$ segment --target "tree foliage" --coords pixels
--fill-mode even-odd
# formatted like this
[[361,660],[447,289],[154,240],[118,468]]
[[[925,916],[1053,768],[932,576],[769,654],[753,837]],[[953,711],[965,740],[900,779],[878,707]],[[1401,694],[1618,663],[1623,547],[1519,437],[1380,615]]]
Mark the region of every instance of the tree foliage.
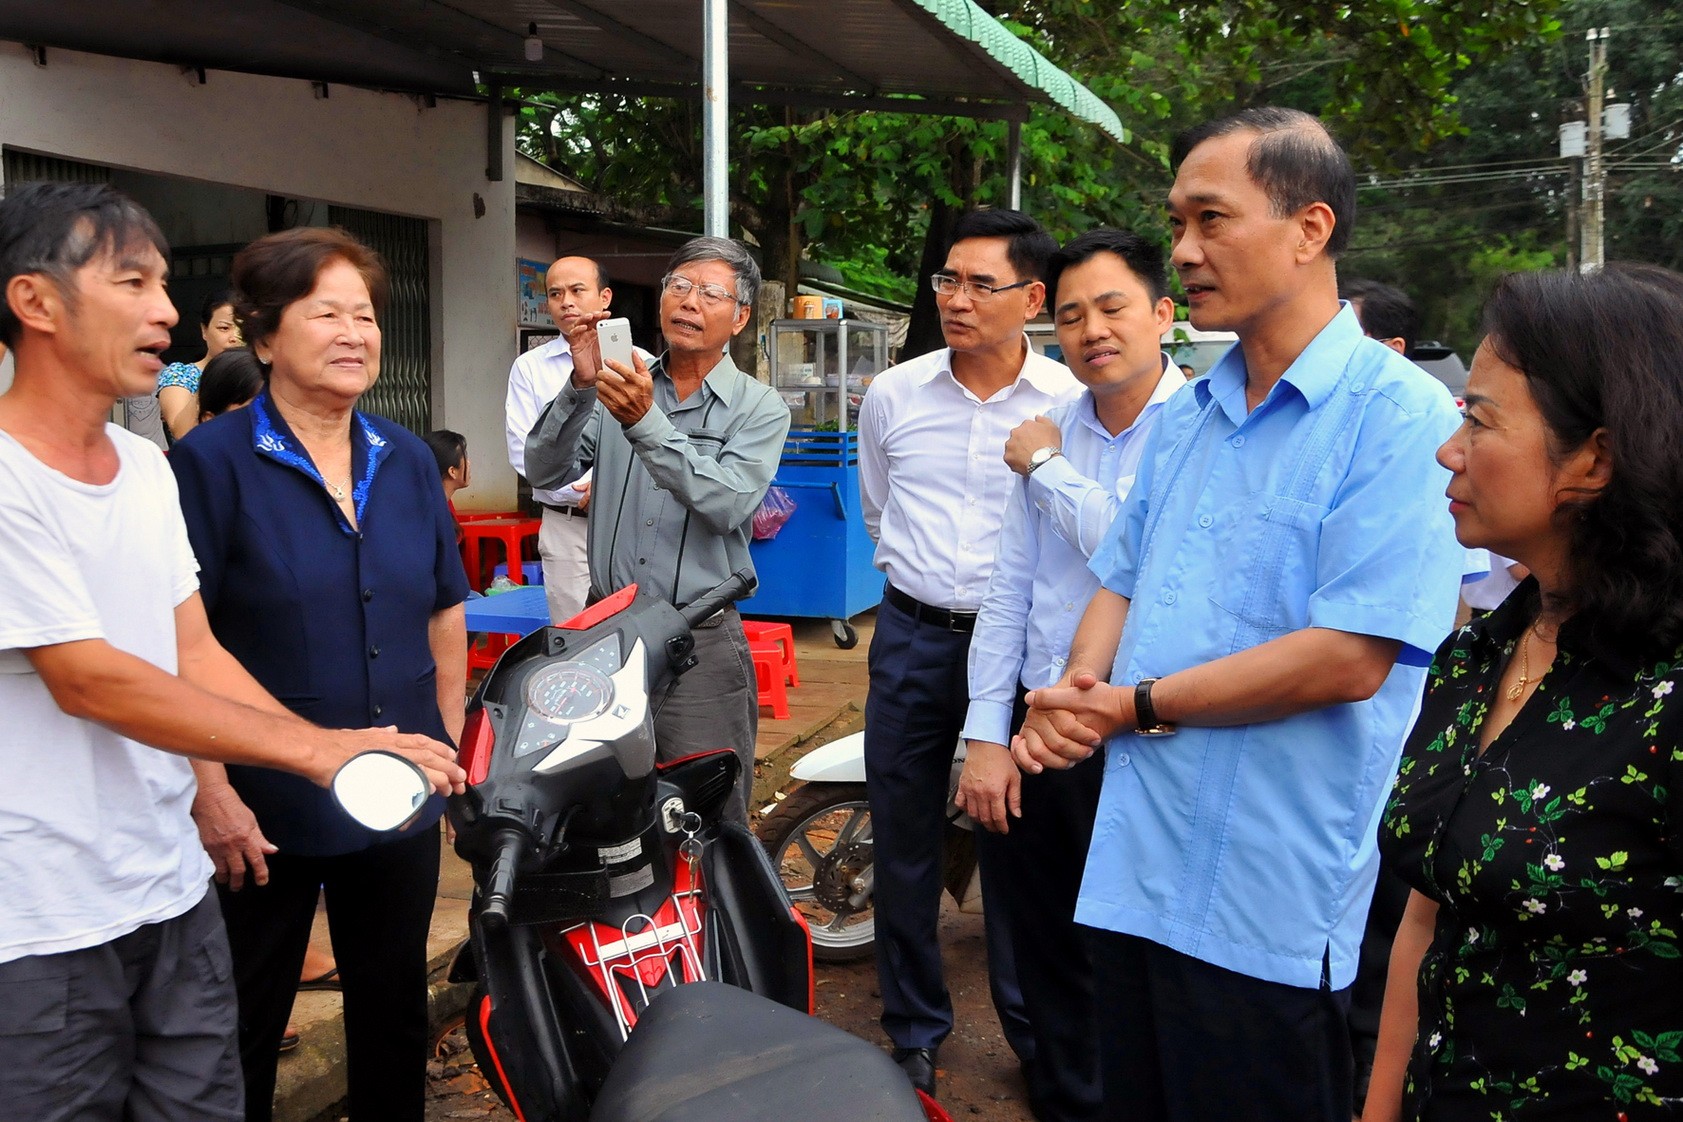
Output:
[[[1055,110],[1032,107],[1023,129],[1023,205],[1060,238],[1101,223],[1165,235],[1161,204],[1170,183],[1167,142],[1180,128],[1245,105],[1283,103],[1327,119],[1368,175],[1349,269],[1396,281],[1423,295],[1433,331],[1471,332],[1470,291],[1490,261],[1562,260],[1566,180],[1555,163],[1521,186],[1513,179],[1417,188],[1400,182],[1423,169],[1552,157],[1559,100],[1581,94],[1582,27],[1614,26],[1613,81],[1637,95],[1637,141],[1648,154],[1675,152],[1683,117],[1677,85],[1678,33],[1637,30],[1680,23],[1665,0],[1238,0],[1188,5],[1157,0],[984,0],[983,5],[1112,105],[1136,135],[1125,147]],[[799,254],[836,266],[859,288],[908,302],[920,297],[917,280],[953,218],[968,206],[1006,202],[1006,125],[995,121],[877,112],[816,111],[738,103],[732,108],[731,222],[761,245],[770,275],[792,283]],[[519,144],[601,192],[690,213],[699,209],[701,117],[697,102],[527,93]],[[1652,165],[1618,172],[1610,244],[1620,253],[1649,245],[1648,258],[1683,252],[1674,174]]]
[[1500,273],[1575,261],[1570,225],[1579,188],[1574,161],[1558,158],[1557,128],[1564,120],[1583,120],[1588,61],[1585,31],[1593,26],[1611,29],[1607,84],[1632,106],[1632,138],[1608,143],[1607,257],[1683,267],[1683,60],[1683,15],[1670,0],[1568,0],[1557,14],[1564,32],[1549,39],[1520,40],[1462,75],[1451,88],[1464,127],[1398,173],[1373,177],[1359,196],[1361,214],[1345,269],[1399,284],[1423,302],[1428,330],[1468,355],[1477,338],[1480,303]]

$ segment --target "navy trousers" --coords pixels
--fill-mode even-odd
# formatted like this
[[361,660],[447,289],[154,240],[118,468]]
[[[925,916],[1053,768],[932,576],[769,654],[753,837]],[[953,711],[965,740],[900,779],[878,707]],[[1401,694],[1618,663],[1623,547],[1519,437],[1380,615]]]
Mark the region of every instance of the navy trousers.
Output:
[[[1011,820],[1007,834],[990,836],[984,891],[989,914],[1002,909],[1009,923],[1023,1003],[1035,1040],[1034,1060],[1026,1068],[1031,1107],[1038,1122],[1084,1122],[1101,1118],[1101,1087],[1094,982],[1086,928],[1075,923],[1074,915],[1102,785],[1103,749],[1095,756],[1068,769],[1021,775],[1021,818]],[[1019,729],[1027,709],[1019,696],[1011,727]]]
[[275,854],[269,858],[270,880],[266,886],[247,884],[237,893],[218,886],[231,949],[239,1013],[239,1042],[246,1083],[246,1122],[268,1122],[272,1118],[278,1042],[290,1014],[320,892],[325,891],[332,946],[342,982],[347,1063],[348,1115],[352,1122],[421,1122],[425,1111],[428,1032],[426,944],[438,881],[440,842],[437,828],[348,854],[320,857]]
[[[937,930],[942,878],[942,840],[951,764],[968,705],[967,657],[971,634],[917,621],[886,600],[879,609],[869,656],[870,687],[866,703],[865,756],[874,845],[874,901],[877,967],[883,1003],[882,1028],[897,1048],[937,1047],[953,1028],[952,1006],[943,975]],[[1033,1043],[1017,982],[1004,909],[987,906],[986,933],[991,993],[1007,1040],[1024,1064],[1032,1060]],[[989,839],[978,833],[985,898],[989,892]]]
[[1088,928],[1095,975],[1104,1101],[1102,1117],[1109,1122],[1343,1122],[1351,1118],[1352,1063],[1348,1032],[1349,990],[1307,989],[1260,980],[1207,963],[1143,938]]

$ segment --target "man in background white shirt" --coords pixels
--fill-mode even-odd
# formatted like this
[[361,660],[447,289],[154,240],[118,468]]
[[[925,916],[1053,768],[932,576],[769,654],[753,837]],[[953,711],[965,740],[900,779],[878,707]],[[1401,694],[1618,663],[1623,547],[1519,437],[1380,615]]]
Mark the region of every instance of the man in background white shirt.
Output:
[[[865,398],[859,419],[861,492],[866,525],[877,545],[874,564],[888,578],[871,648],[865,741],[868,796],[873,820],[877,966],[884,1007],[881,1024],[895,1047],[894,1057],[917,1087],[933,1092],[937,1049],[954,1025],[937,939],[942,843],[949,771],[969,701],[966,667],[970,638],[989,578],[1014,475],[1001,456],[1011,430],[1080,389],[1068,369],[1032,351],[1023,329],[1045,303],[1044,269],[1057,244],[1036,222],[1017,211],[989,209],[961,217],[942,269],[931,277],[947,348],[903,362],[875,378]],[[1032,1061],[1033,1045],[1017,988],[1005,923],[989,912],[988,949],[994,1002],[1008,1041],[1025,1065]]]
[[1048,297],[1064,358],[1087,390],[1072,402],[1018,426],[1006,446],[1004,460],[1023,480],[1011,492],[992,574],[969,651],[970,707],[964,730],[969,746],[956,803],[994,836],[987,850],[986,910],[1008,919],[1018,982],[1034,1039],[1034,1062],[1026,1066],[1030,1105],[1037,1122],[1089,1122],[1100,1117],[1101,1091],[1092,970],[1074,913],[1100,792],[1103,760],[1081,767],[1023,775],[1006,747],[1026,715],[1023,691],[1053,685],[1061,676],[1077,623],[1099,584],[1088,563],[1131,490],[1146,443],[1166,402],[1187,383],[1159,342],[1174,318],[1163,248],[1127,231],[1100,228],[1077,237],[1052,256],[1047,270]]
[[[506,437],[510,465],[525,476],[525,442],[540,414],[570,380],[574,364],[565,332],[584,314],[607,309],[613,296],[601,264],[587,257],[571,256],[555,260],[546,274],[546,307],[562,333],[557,338],[518,357],[511,368],[505,406]],[[533,487],[533,497],[543,509],[539,543],[547,602],[552,621],[563,622],[583,609],[589,588],[587,549],[587,516],[590,485],[588,475],[553,490]]]

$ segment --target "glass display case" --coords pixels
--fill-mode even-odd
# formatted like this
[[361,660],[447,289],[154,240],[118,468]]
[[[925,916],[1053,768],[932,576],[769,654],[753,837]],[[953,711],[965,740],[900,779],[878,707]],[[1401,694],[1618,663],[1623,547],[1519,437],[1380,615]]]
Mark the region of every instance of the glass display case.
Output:
[[772,322],[770,342],[772,384],[792,411],[792,429],[829,429],[844,431],[854,429],[859,402],[873,377],[888,365],[888,333],[886,325],[847,319],[779,319]]

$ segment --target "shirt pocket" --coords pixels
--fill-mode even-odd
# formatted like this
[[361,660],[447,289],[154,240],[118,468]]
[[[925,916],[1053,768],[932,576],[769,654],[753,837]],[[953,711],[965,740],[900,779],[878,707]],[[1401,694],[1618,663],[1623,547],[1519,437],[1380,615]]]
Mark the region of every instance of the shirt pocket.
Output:
[[1258,492],[1242,507],[1225,551],[1232,562],[1211,591],[1211,602],[1238,621],[1241,641],[1235,645],[1238,650],[1308,626],[1308,600],[1317,583],[1318,549],[1322,524],[1330,510],[1327,506],[1282,495]]
[[704,428],[700,428],[686,434],[691,445],[697,454],[713,460],[719,459],[730,435],[727,431]]

